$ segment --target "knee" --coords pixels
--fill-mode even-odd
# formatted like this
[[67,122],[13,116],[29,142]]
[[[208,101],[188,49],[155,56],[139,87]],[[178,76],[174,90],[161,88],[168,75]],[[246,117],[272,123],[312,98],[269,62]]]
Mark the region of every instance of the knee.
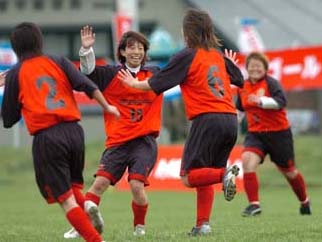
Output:
[[133,200],[138,204],[143,205],[147,203],[147,199],[144,187],[144,183],[139,181],[133,180],[130,181],[130,186],[133,197]]
[[189,187],[191,187],[190,182],[189,184],[188,176],[183,176],[182,175],[181,180],[184,186]]
[[130,185],[133,196],[137,197],[142,195],[144,192],[144,185],[134,184],[132,184]]
[[294,169],[291,169],[287,171],[282,171],[283,175],[288,179],[291,180],[295,178],[299,173],[297,169],[296,168],[292,168]]
[[71,196],[67,198],[67,199],[60,203],[61,208],[62,207],[65,212],[66,213],[72,209],[78,206],[78,205],[74,197],[75,196]]
[[101,194],[109,187],[110,183],[110,180],[104,177],[97,177],[95,180],[93,186],[92,184],[92,188],[99,194]]
[[241,157],[242,159],[242,164],[243,170],[245,173],[254,172],[256,172],[255,171],[257,167],[260,163],[261,159],[258,155],[252,152],[244,152]]

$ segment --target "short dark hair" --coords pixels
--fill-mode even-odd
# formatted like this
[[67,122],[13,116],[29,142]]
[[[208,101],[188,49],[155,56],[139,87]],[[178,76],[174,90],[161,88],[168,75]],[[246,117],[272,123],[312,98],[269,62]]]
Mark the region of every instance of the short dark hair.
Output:
[[269,67],[269,62],[268,57],[264,54],[263,53],[254,51],[249,54],[248,55],[246,58],[246,68],[247,70],[250,60],[255,59],[263,63],[265,70],[267,71]]
[[12,32],[11,33],[10,40],[12,47],[18,58],[20,60],[24,59],[29,56],[39,55],[42,54],[43,40],[42,33],[40,29],[36,24],[29,22],[23,22],[16,26]]
[[147,52],[149,48],[150,44],[146,37],[142,34],[138,32],[133,31],[129,31],[125,33],[124,33],[119,43],[117,51],[117,57],[119,61],[123,64],[126,62],[126,58],[125,57],[121,55],[121,50],[125,50],[127,46],[132,46],[135,42],[139,42],[140,43],[144,46],[145,56],[142,62],[143,65],[147,59]]
[[183,31],[184,37],[188,47],[193,48],[202,48],[208,50],[212,48],[217,48],[221,45],[219,41],[214,32],[214,28],[212,20],[207,12],[201,10],[195,9],[188,9],[183,19]]

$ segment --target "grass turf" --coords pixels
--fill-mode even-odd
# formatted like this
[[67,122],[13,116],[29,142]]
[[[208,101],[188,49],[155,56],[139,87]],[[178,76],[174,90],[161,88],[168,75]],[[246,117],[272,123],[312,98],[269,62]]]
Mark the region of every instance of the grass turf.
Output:
[[[260,192],[261,204],[263,211],[262,215],[252,218],[241,218],[241,212],[247,204],[245,194],[239,193],[233,201],[229,202],[225,201],[222,193],[216,193],[211,222],[213,232],[210,236],[191,238],[187,235],[195,221],[195,194],[191,192],[149,192],[150,206],[146,221],[147,225],[147,235],[139,239],[132,236],[132,213],[130,208],[131,200],[130,193],[117,191],[112,189],[105,193],[101,205],[101,211],[105,219],[106,227],[103,236],[106,241],[117,242],[147,241],[152,242],[214,241],[241,242],[264,241],[281,242],[290,241],[294,242],[321,241],[322,215],[322,164],[321,137],[300,137],[295,140],[297,163],[309,186],[308,192],[312,202],[312,216],[299,216],[299,204],[286,181],[269,161],[259,168],[259,175],[262,186]],[[30,148],[15,150],[8,147],[0,147],[0,151],[2,155],[0,166],[0,242],[45,242],[56,242],[65,241],[62,234],[70,228],[59,206],[55,205],[48,206],[40,195],[34,181],[30,152]],[[85,173],[87,189],[92,180],[91,175],[97,165],[97,161],[102,151],[102,146],[97,144],[90,144],[87,148],[87,154],[88,166]],[[72,241],[82,241],[80,238]]]

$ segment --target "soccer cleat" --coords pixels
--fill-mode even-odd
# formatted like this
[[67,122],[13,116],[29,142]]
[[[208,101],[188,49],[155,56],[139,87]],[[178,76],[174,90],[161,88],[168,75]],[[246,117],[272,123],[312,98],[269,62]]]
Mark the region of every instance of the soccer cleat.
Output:
[[101,234],[103,232],[104,222],[103,218],[99,210],[97,205],[94,202],[86,200],[84,204],[84,209],[90,218],[91,221],[96,230]]
[[234,165],[226,169],[223,179],[223,186],[224,196],[227,201],[231,201],[234,197],[236,193],[236,188],[235,179],[239,172],[239,167],[236,165]]
[[311,213],[310,204],[309,202],[305,204],[303,204],[301,205],[300,210],[300,214],[303,215],[309,215],[313,214]]
[[261,209],[259,205],[255,204],[250,204],[250,205],[246,207],[244,211],[242,212],[242,216],[245,217],[255,216],[261,214]]
[[201,225],[202,226],[197,227],[193,227],[191,231],[191,232],[188,233],[189,236],[195,236],[206,235],[210,233],[211,233],[211,228],[208,222],[206,222]]
[[134,229],[133,235],[136,236],[141,236],[145,235],[145,226],[140,224],[137,224]]
[[71,228],[70,230],[64,233],[64,238],[66,239],[70,239],[79,238],[80,236],[80,235],[75,228]]

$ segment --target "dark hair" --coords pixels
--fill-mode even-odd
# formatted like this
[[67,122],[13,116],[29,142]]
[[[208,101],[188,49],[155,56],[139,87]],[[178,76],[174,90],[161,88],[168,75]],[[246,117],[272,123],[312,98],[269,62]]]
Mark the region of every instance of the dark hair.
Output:
[[269,61],[266,55],[260,52],[251,52],[246,58],[246,70],[248,67],[249,63],[251,59],[255,59],[262,62],[266,71],[268,70],[269,65]]
[[188,9],[184,17],[183,22],[183,31],[184,37],[188,47],[193,48],[202,48],[207,50],[221,46],[219,40],[214,33],[214,28],[212,20],[207,12],[201,10],[193,9]]
[[137,42],[141,43],[144,47],[145,55],[143,59],[142,64],[144,64],[147,59],[147,55],[146,54],[148,50],[150,45],[149,42],[143,34],[133,31],[129,31],[125,33],[124,33],[119,43],[117,51],[117,57],[119,61],[123,64],[126,62],[126,58],[125,57],[121,55],[121,50],[125,50],[127,46],[131,46],[136,42]]
[[28,22],[23,22],[16,26],[12,32],[10,37],[10,41],[13,49],[20,61],[30,56],[42,55],[43,39],[42,34],[40,29],[36,24]]

